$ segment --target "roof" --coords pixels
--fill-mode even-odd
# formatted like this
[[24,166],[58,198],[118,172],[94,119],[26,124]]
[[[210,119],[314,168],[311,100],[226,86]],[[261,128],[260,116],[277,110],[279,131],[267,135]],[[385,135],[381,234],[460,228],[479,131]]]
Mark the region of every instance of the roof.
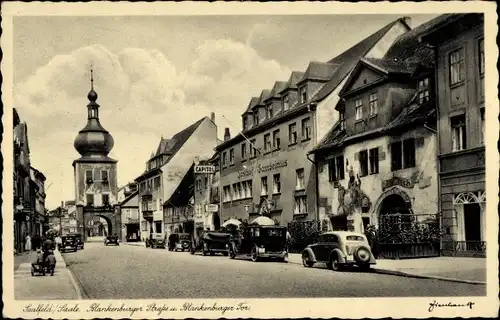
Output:
[[297,89],[297,84],[303,77],[305,72],[293,71],[290,76],[284,88],[279,92],[277,93],[280,93],[286,90],[291,89]]
[[330,80],[335,71],[339,66],[339,64],[330,63],[326,62],[310,62],[307,69],[303,76],[299,82],[304,82],[302,81],[309,80],[326,81]]
[[268,99],[273,98],[280,98],[280,97],[279,93],[283,91],[286,87],[288,83],[287,81],[276,81],[272,89],[268,98]]
[[138,195],[139,191],[137,190],[136,190],[133,192],[128,196],[121,202],[121,206],[124,206],[127,202],[131,201],[134,197],[137,197],[137,203],[134,203],[128,206],[137,206],[138,208]]
[[435,114],[435,107],[433,103],[429,103],[420,105],[415,102],[417,96],[417,92],[396,117],[386,125],[382,127],[373,130],[367,131],[361,133],[348,135],[345,130],[340,130],[340,122],[337,122],[333,127],[326,135],[322,142],[321,142],[308,153],[316,153],[322,150],[339,147],[344,147],[351,144],[360,139],[376,134],[380,135],[387,134],[394,130],[408,130],[410,127],[427,120],[427,118]]
[[163,203],[164,206],[180,206],[187,205],[194,193],[194,163],[186,173],[180,182],[177,187],[168,200]]
[[254,106],[255,107],[259,102],[259,97],[252,97],[246,110],[244,113],[246,113],[252,110]]
[[419,42],[423,38],[425,38],[442,28],[461,19],[468,17],[476,16],[478,17],[484,15],[480,13],[464,13],[462,14],[444,14],[437,17],[422,25],[423,29],[420,33]]
[[392,22],[358,43],[354,46],[327,62],[339,65],[330,79],[318,92],[311,100],[317,102],[326,98],[331,92],[335,90],[338,86],[355,66],[359,60],[361,58],[367,54],[395,24],[399,22],[404,22],[403,17]]
[[387,75],[396,74],[406,74],[411,75],[415,71],[419,64],[415,62],[409,62],[405,60],[399,60],[398,58],[390,59],[363,58],[359,61],[373,67]]
[[[160,165],[162,166],[166,165],[170,161],[186,142],[205,119],[209,119],[208,117],[204,117],[199,120],[181,131],[177,133],[170,139],[161,139],[159,146],[156,153],[160,152],[159,154],[167,153],[170,155],[165,162]],[[148,172],[147,168],[144,173],[136,179],[141,178],[144,174]]]
[[264,91],[263,89],[259,98],[258,104],[256,105],[260,105],[263,104],[265,100],[266,100],[270,97],[271,91],[272,90],[264,89]]

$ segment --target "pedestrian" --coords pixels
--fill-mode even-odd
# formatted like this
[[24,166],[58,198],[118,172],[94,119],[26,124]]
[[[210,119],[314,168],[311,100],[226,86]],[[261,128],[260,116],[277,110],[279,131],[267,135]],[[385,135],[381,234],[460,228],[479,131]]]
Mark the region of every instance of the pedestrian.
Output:
[[32,266],[35,267],[35,265],[42,265],[43,263],[43,255],[41,250],[37,250],[37,254],[36,259],[33,263],[32,261]]
[[58,233],[55,239],[55,241],[57,249],[58,250],[60,251],[60,248],[62,244],[62,239],[59,235]]
[[25,251],[30,252],[32,247],[31,238],[32,237],[28,234],[26,237],[25,246]]
[[56,264],[56,260],[55,255],[54,255],[52,250],[50,250],[47,255],[46,259],[45,260],[45,266],[46,266],[49,273],[51,273],[51,277],[52,275],[53,277]]

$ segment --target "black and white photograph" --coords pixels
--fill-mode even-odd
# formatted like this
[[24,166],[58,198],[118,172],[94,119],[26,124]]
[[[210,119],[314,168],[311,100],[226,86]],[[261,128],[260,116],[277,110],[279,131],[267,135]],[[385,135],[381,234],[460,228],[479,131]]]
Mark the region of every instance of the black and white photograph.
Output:
[[2,3],[3,203],[3,284],[4,316],[28,318],[294,318],[465,317],[498,315],[498,185],[499,163],[498,83],[495,4],[487,2],[369,3],[260,3],[216,2],[139,3],[93,2],[82,3]]

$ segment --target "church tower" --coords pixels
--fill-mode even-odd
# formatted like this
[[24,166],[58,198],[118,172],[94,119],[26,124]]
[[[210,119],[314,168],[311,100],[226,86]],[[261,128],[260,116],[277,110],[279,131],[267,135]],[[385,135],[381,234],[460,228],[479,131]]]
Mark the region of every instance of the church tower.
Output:
[[77,135],[74,142],[74,147],[81,157],[73,161],[75,184],[75,200],[77,207],[77,213],[78,229],[85,239],[92,234],[93,225],[103,217],[108,226],[106,233],[121,236],[121,221],[117,198],[117,160],[107,157],[114,145],[114,140],[108,131],[104,129],[99,120],[99,105],[96,101],[98,96],[93,87],[93,72],[91,68],[91,89],[87,96],[89,101],[87,108],[87,124]]

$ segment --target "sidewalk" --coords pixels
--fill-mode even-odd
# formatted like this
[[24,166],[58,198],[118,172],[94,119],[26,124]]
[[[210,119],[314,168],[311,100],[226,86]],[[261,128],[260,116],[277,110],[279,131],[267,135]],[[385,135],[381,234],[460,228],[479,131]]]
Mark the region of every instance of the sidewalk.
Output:
[[31,263],[34,259],[32,261],[20,263],[18,268],[14,272],[14,295],[16,300],[71,300],[82,299],[82,295],[78,286],[72,274],[66,267],[66,265],[59,251],[55,250],[54,253],[57,262],[54,276],[47,275],[45,276],[38,275],[34,276],[31,275]]
[[120,244],[122,244],[134,246],[138,246],[145,247],[145,243],[143,242],[128,242],[124,241],[126,242],[120,242]]
[[[434,258],[408,259],[402,260],[397,260],[381,259],[377,260],[377,264],[372,266],[372,272],[401,276],[444,280],[449,281],[476,284],[486,284],[486,259],[482,258],[443,257],[436,257]],[[301,254],[289,254],[289,263],[302,264]]]

